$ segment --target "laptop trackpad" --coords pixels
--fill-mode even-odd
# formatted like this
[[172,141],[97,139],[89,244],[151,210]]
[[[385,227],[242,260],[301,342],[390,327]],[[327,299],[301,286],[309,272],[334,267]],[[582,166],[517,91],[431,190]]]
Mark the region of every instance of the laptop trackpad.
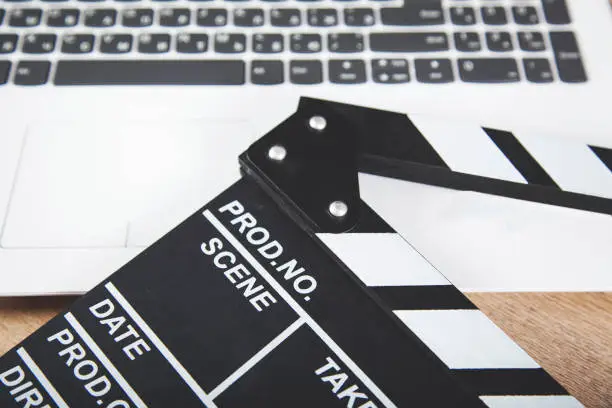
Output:
[[239,177],[237,157],[256,137],[246,122],[216,122],[197,120],[184,122],[154,121],[115,123],[48,123],[31,125],[27,134],[1,244],[7,248],[53,248],[146,246],[158,238]]

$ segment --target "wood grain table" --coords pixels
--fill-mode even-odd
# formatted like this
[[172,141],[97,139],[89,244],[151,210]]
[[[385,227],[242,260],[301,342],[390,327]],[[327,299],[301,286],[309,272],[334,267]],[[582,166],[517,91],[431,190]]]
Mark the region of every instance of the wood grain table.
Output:
[[[612,293],[470,293],[468,297],[514,339],[538,362],[575,396],[589,408],[612,408]],[[0,298],[0,355],[7,351],[72,302],[74,297],[34,297],[30,298]]]

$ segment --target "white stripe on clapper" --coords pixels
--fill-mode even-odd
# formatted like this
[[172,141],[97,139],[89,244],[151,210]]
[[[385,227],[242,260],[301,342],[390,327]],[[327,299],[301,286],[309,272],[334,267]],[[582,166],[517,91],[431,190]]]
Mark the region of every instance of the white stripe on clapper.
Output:
[[306,322],[303,318],[299,318],[282,332],[275,338],[258,352],[214,389],[208,394],[212,399],[216,398],[227,389],[227,388],[241,377],[284,341],[286,339],[290,336],[300,327]]
[[303,318],[310,327],[326,344],[349,368],[353,373],[359,377],[366,387],[370,389],[383,404],[388,407],[397,407],[382,391],[338,345],[291,296],[252,255],[225,227],[209,210],[205,210],[203,214],[208,220],[258,272],[291,307],[299,316]]
[[138,313],[112,283],[108,282],[105,286],[108,291],[123,308],[133,320],[147,336],[183,380],[206,406],[210,408],[217,408],[211,397],[203,390],[192,376],[178,360]]
[[138,408],[147,408],[147,406],[108,358],[82,326],[76,319],[72,313],[69,312],[65,314],[65,318],[68,322],[87,345],[102,364],[128,396]]
[[46,391],[55,403],[58,408],[68,408],[67,404],[54,387],[39,367],[34,361],[26,350],[22,347],[17,349],[17,353],[26,365],[38,380],[42,386]]

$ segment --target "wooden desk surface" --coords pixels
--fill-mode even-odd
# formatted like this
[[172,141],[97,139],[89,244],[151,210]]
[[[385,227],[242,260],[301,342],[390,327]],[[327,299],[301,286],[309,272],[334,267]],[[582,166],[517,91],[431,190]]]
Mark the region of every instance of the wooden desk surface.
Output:
[[[468,295],[476,304],[575,396],[588,407],[612,408],[612,293],[473,293]],[[7,351],[49,319],[69,305],[74,298],[63,297],[33,298],[0,298],[0,356]]]

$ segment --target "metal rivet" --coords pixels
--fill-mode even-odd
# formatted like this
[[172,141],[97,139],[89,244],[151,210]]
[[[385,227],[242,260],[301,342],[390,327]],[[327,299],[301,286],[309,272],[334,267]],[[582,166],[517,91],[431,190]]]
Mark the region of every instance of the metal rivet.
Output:
[[323,116],[317,115],[310,118],[308,124],[311,129],[318,131],[322,131],[326,128],[327,124],[326,120]]
[[287,151],[283,146],[279,145],[275,145],[270,148],[268,152],[268,156],[271,160],[279,162],[284,160],[287,154]]
[[348,212],[348,207],[346,203],[342,201],[333,201],[329,206],[329,213],[335,217],[340,218],[345,217]]

